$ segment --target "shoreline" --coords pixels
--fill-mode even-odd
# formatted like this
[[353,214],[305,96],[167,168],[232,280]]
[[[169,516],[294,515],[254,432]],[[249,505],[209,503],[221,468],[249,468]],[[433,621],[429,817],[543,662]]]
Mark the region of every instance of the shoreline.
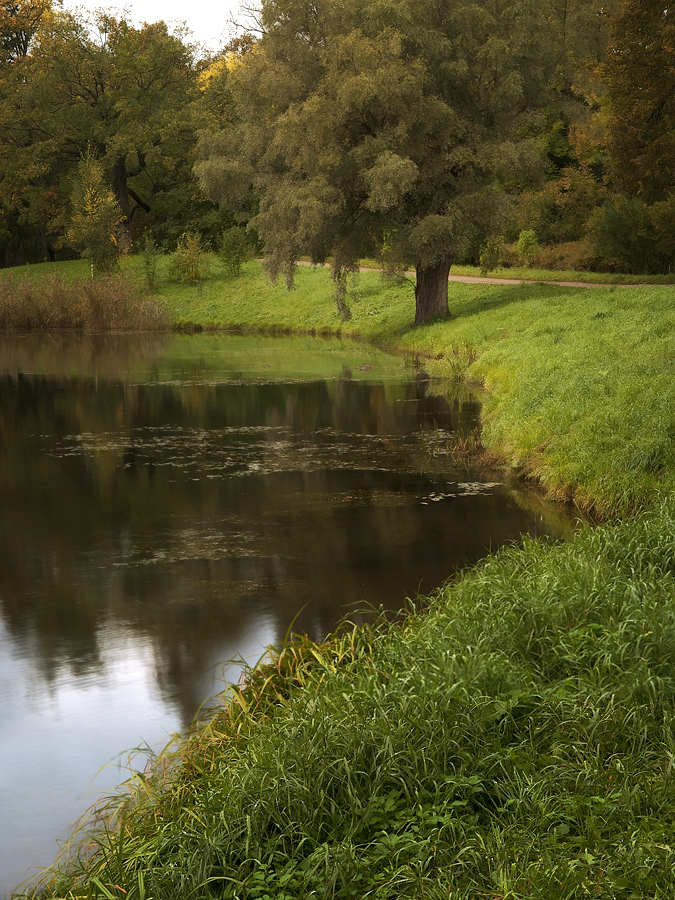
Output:
[[[105,810],[109,826],[94,837],[98,854],[75,863],[71,874],[56,875],[44,896],[80,900],[94,896],[182,898],[186,896],[286,900],[313,896],[398,898],[404,896],[557,900],[594,893],[601,898],[669,896],[675,892],[675,851],[667,839],[675,805],[672,748],[675,743],[675,540],[674,462],[675,400],[670,401],[675,315],[667,288],[586,291],[548,286],[458,286],[453,319],[412,330],[409,294],[370,275],[362,279],[349,332],[424,359],[428,375],[482,379],[486,386],[486,438],[514,469],[537,478],[549,492],[574,493],[578,502],[626,522],[582,529],[569,544],[553,545],[535,541],[503,551],[445,585],[400,624],[346,628],[321,645],[302,638],[279,650],[223,698],[223,707],[184,736]],[[328,286],[317,271],[300,274],[293,294],[268,285],[250,263],[244,278],[192,291],[163,286],[156,295],[176,324],[191,322],[213,327],[328,329],[335,316]]]

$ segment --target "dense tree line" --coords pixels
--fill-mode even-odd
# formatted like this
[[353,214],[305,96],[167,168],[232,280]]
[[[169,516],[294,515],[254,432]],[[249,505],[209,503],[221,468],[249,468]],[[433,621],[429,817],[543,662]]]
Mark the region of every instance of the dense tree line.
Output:
[[[54,260],[57,251],[84,249],[72,218],[85,215],[95,196],[109,205],[111,197],[118,213],[116,241],[124,248],[149,229],[159,240],[174,243],[187,226],[209,233],[223,220],[223,213],[202,195],[192,170],[198,130],[218,122],[219,97],[211,97],[205,73],[211,60],[200,59],[183,35],[170,33],[163,21],[134,28],[124,19],[100,12],[92,23],[51,6],[49,0],[17,0],[2,5],[0,37],[3,55],[0,61],[0,178],[2,185],[0,250],[6,263],[41,256]],[[102,179],[110,196],[103,197],[97,186]]]
[[527,257],[553,267],[616,269],[632,272],[670,271],[675,255],[675,21],[664,0],[451,0],[262,0],[252,30],[209,58],[160,22],[135,28],[127,20],[101,12],[93,23],[64,12],[48,0],[9,0],[0,7],[0,264],[80,252],[92,257],[91,231],[113,235],[116,249],[136,247],[146,234],[171,250],[187,230],[213,243],[228,225],[248,222],[264,243],[269,274],[291,280],[299,256],[332,263],[339,309],[347,317],[346,277],[363,256],[376,256],[391,273],[416,269],[417,322],[447,313],[447,271],[452,262],[493,263]]

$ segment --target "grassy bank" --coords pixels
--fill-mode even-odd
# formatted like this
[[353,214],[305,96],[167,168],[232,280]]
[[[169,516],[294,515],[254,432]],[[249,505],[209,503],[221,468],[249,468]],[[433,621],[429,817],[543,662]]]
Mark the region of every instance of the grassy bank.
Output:
[[[232,328],[273,332],[344,333],[427,358],[425,365],[431,375],[455,375],[483,381],[489,389],[484,408],[484,441],[491,451],[515,469],[540,481],[551,495],[572,500],[603,517],[622,517],[671,493],[675,483],[675,380],[672,376],[672,361],[675,357],[675,317],[672,288],[665,286],[565,288],[547,284],[510,285],[450,284],[452,320],[412,330],[413,302],[411,283],[383,282],[377,272],[363,272],[354,284],[351,301],[353,319],[342,328],[336,317],[328,271],[299,266],[294,290],[288,293],[282,285],[270,285],[257,262],[246,263],[242,277],[228,277],[214,260],[211,277],[196,288],[169,280],[166,259],[160,259],[155,296],[171,325],[181,328]],[[141,288],[143,280],[141,259],[125,260],[125,274]],[[59,265],[58,270],[66,280],[79,277],[84,269],[82,261]],[[55,267],[32,266],[26,280],[36,284]]]
[[109,811],[114,817],[83,849],[97,854],[55,879],[45,896],[77,898],[245,898],[249,900],[290,900],[294,898],[427,898],[525,900],[671,898],[675,893],[675,847],[672,843],[672,817],[675,810],[675,574],[673,567],[674,506],[670,504],[621,526],[582,531],[571,545],[548,546],[535,542],[505,553],[431,599],[431,610],[394,629],[360,629],[320,647],[305,643],[285,650],[266,668],[254,672],[249,685],[159,765],[154,777],[133,780],[128,802]]
[[[581,531],[571,544],[552,546],[533,542],[495,557],[430,599],[430,608],[396,627],[351,630],[321,646],[300,641],[251,674],[248,684],[158,763],[152,775],[132,778],[126,800],[111,800],[98,831],[81,846],[82,857],[52,879],[46,897],[136,900],[219,897],[246,900],[444,898],[455,900],[545,900],[671,898],[675,893],[675,848],[671,835],[675,804],[675,501],[669,499],[675,475],[674,317],[671,289],[663,287],[567,289],[546,285],[509,286],[451,285],[452,320],[414,329],[411,286],[381,282],[376,273],[363,273],[352,301],[353,319],[341,331],[422,357],[428,372],[480,379],[486,383],[485,442],[512,466],[540,478],[551,491],[615,517],[640,512],[625,523]],[[338,330],[327,272],[300,268],[295,292],[268,285],[255,262],[236,280],[215,272],[200,289],[175,285],[160,274],[155,297],[178,326],[328,332]]]
[[[364,272],[359,277],[351,304],[353,318],[341,331],[426,358],[425,366],[431,375],[456,375],[483,381],[488,389],[484,410],[484,440],[489,449],[515,469],[539,480],[552,496],[575,500],[580,506],[606,517],[624,516],[669,494],[675,485],[675,381],[671,364],[675,356],[675,311],[672,287],[654,286],[573,289],[544,284],[510,285],[452,284],[450,290],[453,319],[412,330],[412,287],[406,283],[383,282],[376,272]],[[298,268],[296,289],[290,293],[265,281],[257,263],[249,263],[242,278],[230,279],[217,273],[200,289],[179,286],[160,279],[157,296],[170,318],[184,328],[193,326],[322,332],[339,330],[327,271]]]

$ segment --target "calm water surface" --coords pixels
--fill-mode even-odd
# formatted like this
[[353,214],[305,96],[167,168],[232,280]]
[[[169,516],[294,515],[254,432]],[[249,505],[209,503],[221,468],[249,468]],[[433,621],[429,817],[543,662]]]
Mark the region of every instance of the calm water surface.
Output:
[[234,659],[253,661],[293,626],[319,639],[348,613],[358,620],[367,604],[400,608],[407,596],[433,589],[454,571],[526,532],[559,536],[571,527],[561,514],[527,494],[453,466],[447,448],[453,436],[468,432],[478,424],[479,402],[463,393],[447,401],[433,395],[408,362],[363,347],[332,341],[193,336],[129,338],[0,338],[0,809],[0,895],[18,885],[30,866],[51,863],[70,824],[97,796],[126,777],[116,762],[125,748],[160,744],[189,723],[202,703],[240,673]]

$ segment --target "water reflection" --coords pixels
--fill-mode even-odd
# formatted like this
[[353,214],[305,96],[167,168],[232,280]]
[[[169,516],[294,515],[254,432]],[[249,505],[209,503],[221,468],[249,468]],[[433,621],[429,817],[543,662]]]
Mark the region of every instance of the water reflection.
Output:
[[[159,741],[189,722],[204,699],[212,694],[225,660],[236,657],[253,660],[297,618],[296,627],[320,639],[349,611],[369,604],[400,607],[406,595],[433,588],[454,571],[526,531],[558,532],[559,525],[525,509],[503,485],[477,485],[472,473],[453,468],[443,454],[430,454],[425,428],[440,436],[470,430],[477,422],[479,406],[471,397],[459,395],[449,403],[432,395],[405,362],[362,347],[310,340],[153,336],[149,338],[0,339],[0,789],[5,816],[0,828],[0,889],[11,889],[31,863],[48,863],[55,853],[55,838],[86,805],[86,784],[96,769],[126,747]],[[119,781],[119,771],[109,768],[93,783],[93,792]]]

